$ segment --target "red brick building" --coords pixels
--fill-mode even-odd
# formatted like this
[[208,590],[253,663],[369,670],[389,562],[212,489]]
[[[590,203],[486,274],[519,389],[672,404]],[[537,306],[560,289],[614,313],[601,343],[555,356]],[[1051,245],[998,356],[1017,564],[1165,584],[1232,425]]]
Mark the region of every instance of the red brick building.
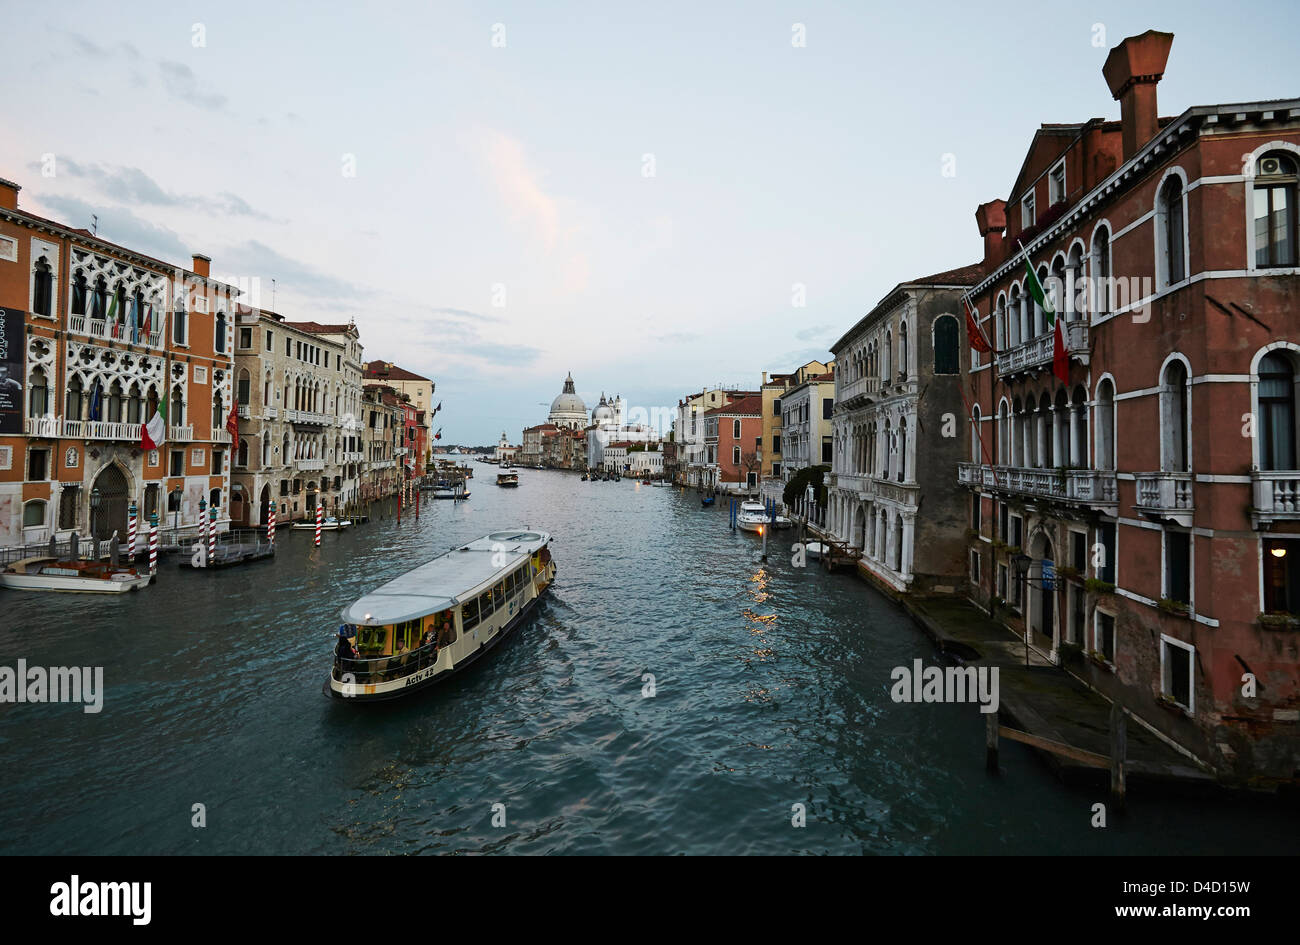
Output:
[[[115,531],[125,540],[129,505],[134,502],[144,523],[155,511],[165,526],[197,524],[200,504],[216,507],[224,528],[230,491],[230,437],[225,428],[232,397],[233,304],[238,288],[210,279],[210,259],[196,253],[188,270],[101,239],[87,231],[18,209],[19,185],[0,179],[0,360],[5,366],[0,377],[0,547],[47,540],[74,532],[106,539]],[[141,450],[141,425],[148,422],[164,395],[169,404],[167,437],[158,450]]]
[[762,427],[762,397],[758,394],[751,394],[704,413],[704,435],[706,476],[712,480],[704,483],[706,489],[713,488],[728,492],[754,492],[758,490],[761,467]]
[[[969,353],[965,368],[973,395],[970,456],[958,477],[971,491],[970,593],[1054,662],[1060,662],[1227,777],[1294,780],[1300,759],[1300,497],[1296,389],[1300,373],[1300,287],[1295,206],[1300,159],[1300,100],[1197,106],[1170,118],[1158,118],[1156,92],[1174,37],[1151,31],[1113,48],[1102,70],[1122,120],[1043,125],[1033,138],[1007,198],[982,205],[976,215],[985,243],[985,274],[970,299],[996,354]],[[1022,244],[1057,313],[1069,365],[1064,382],[1054,374],[1052,320],[1030,295]]]

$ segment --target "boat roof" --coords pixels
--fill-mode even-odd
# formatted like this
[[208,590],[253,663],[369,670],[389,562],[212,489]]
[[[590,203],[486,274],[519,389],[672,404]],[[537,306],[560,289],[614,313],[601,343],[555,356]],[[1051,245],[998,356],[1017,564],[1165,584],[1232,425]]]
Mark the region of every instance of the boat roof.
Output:
[[400,576],[365,595],[341,611],[344,623],[366,626],[383,626],[414,619],[455,606],[484,584],[489,584],[517,567],[550,541],[550,535],[544,532],[520,528],[497,531],[458,547]]

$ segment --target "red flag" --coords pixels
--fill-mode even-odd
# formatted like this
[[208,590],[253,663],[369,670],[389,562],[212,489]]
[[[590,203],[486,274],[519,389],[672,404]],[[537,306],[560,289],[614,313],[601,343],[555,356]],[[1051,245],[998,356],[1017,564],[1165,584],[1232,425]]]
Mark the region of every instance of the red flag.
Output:
[[1066,351],[1063,334],[1063,321],[1058,315],[1055,319],[1053,361],[1053,373],[1062,383],[1068,385],[1069,379],[1069,359]]
[[966,310],[966,319],[967,331],[971,347],[982,353],[989,353],[993,350],[991,344],[977,322],[974,311],[970,304],[968,299],[963,299]]
[[226,430],[231,434],[232,440],[232,454],[237,454],[239,443],[238,412],[238,399],[234,398],[231,409],[226,422]]

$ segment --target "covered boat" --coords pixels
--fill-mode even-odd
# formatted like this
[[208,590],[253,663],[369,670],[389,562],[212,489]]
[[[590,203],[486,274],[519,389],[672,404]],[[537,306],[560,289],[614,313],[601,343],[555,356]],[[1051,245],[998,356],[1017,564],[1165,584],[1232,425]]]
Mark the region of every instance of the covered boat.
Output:
[[550,536],[543,532],[520,529],[495,532],[441,555],[365,595],[342,611],[343,626],[326,690],[330,696],[358,701],[375,701],[396,698],[430,686],[467,667],[503,640],[525,619],[554,580],[556,569],[549,550]]
[[[345,519],[339,519],[333,516],[323,518],[321,526],[323,531],[340,530],[349,526],[352,524],[351,520]],[[317,527],[314,517],[296,522],[292,525],[293,529],[313,530]]]
[[513,473],[500,473],[497,477],[497,485],[503,487],[517,487],[519,484],[518,475]]
[[148,585],[154,578],[149,572],[141,572],[130,566],[116,566],[106,562],[82,559],[62,559],[46,556],[20,559],[0,570],[0,587],[19,590],[101,593],[125,593]]

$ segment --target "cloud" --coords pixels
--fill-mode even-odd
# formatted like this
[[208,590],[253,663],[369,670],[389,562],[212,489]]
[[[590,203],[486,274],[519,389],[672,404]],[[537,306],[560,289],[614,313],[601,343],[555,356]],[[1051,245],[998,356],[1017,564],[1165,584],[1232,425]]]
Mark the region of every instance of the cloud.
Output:
[[835,330],[835,326],[825,325],[819,325],[806,328],[796,332],[795,338],[800,341],[809,341],[827,334]]
[[143,219],[124,208],[103,206],[92,204],[74,197],[55,195],[44,195],[39,198],[40,205],[51,209],[62,218],[66,226],[91,229],[93,214],[98,216],[98,237],[165,261],[189,263],[190,250],[175,231]]
[[[203,209],[212,214],[244,217],[270,222],[279,222],[251,206],[246,200],[231,192],[223,192],[212,198],[189,194],[169,193],[141,169],[127,166],[112,166],[100,164],[81,164],[70,158],[59,158],[58,165],[59,174],[92,182],[101,194],[125,203],[170,207],[180,206]],[[28,165],[32,171],[40,171],[42,167],[37,161]]]
[[219,110],[224,107],[227,100],[224,95],[201,90],[197,76],[190,67],[182,63],[169,60],[164,60],[159,63],[159,69],[165,89],[176,98],[207,110]]
[[502,200],[515,218],[533,231],[549,252],[556,247],[559,237],[559,212],[557,202],[543,190],[538,173],[528,165],[522,146],[517,140],[499,132],[487,132],[484,137],[484,152]]
[[478,321],[493,322],[499,322],[503,319],[495,316],[486,315],[472,311],[445,307],[432,309],[434,314],[439,315],[448,315],[453,317]]
[[669,344],[688,344],[702,339],[703,335],[693,332],[672,332],[664,334],[655,337],[654,340],[660,343]]
[[[331,276],[305,263],[282,254],[257,240],[249,240],[227,248],[216,260],[223,272],[237,274],[234,278],[261,278],[264,297],[273,277],[279,287],[316,299],[358,300],[371,294],[365,286]],[[340,304],[331,307],[347,307]]]

